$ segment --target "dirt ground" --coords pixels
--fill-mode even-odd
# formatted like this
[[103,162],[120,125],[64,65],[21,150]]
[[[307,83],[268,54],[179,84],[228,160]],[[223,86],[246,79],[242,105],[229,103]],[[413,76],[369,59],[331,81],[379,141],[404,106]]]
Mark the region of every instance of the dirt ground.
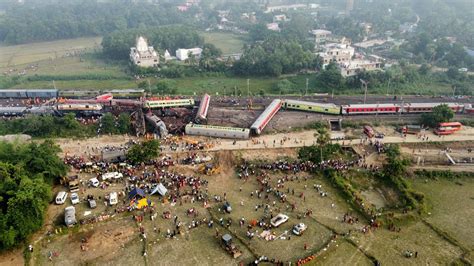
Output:
[[[145,241],[140,238],[138,230],[139,224],[133,221],[130,213],[118,214],[106,221],[90,225],[82,225],[50,236],[46,235],[46,231],[54,231],[63,220],[64,205],[51,205],[48,211],[45,229],[38,234],[31,265],[49,264],[48,253],[54,251],[53,264],[70,265],[84,264],[101,265],[146,265],[160,260],[160,265],[168,265],[179,260],[182,265],[227,265],[241,262],[248,263],[257,256],[264,255],[284,261],[293,261],[319,251],[318,259],[311,263],[337,265],[348,262],[358,265],[368,265],[372,261],[364,253],[375,257],[384,264],[391,262],[398,264],[447,264],[459,258],[463,252],[462,248],[445,240],[431,228],[420,221],[403,227],[401,234],[382,229],[370,234],[358,233],[365,223],[327,179],[320,176],[303,173],[297,174],[298,179],[285,183],[284,190],[288,189],[288,203],[295,203],[295,211],[272,195],[267,199],[260,199],[250,194],[259,188],[255,177],[246,182],[238,178],[235,171],[236,164],[240,159],[251,160],[262,159],[272,161],[284,158],[297,158],[297,147],[313,144],[315,140],[314,131],[303,131],[283,134],[263,135],[250,141],[237,141],[234,146],[231,140],[212,140],[214,146],[208,150],[197,152],[203,155],[210,155],[220,168],[220,174],[202,177],[209,181],[208,189],[210,195],[225,195],[234,209],[229,215],[220,211],[221,203],[213,202],[208,210],[201,205],[189,202],[172,206],[154,195],[150,198],[157,207],[157,214],[168,211],[177,216],[188,226],[194,218],[185,216],[187,209],[194,207],[198,210],[200,219],[232,219],[235,223],[229,230],[217,226],[220,234],[230,232],[244,255],[235,261],[222,249],[216,236],[216,229],[204,225],[193,229],[188,229],[176,239],[165,239],[164,232],[168,229],[173,229],[173,222],[159,217],[153,221],[148,218],[142,223],[149,238]],[[403,153],[408,156],[420,156],[438,158],[440,149],[450,148],[453,157],[462,158],[470,155],[465,148],[473,146],[474,128],[465,128],[459,135],[435,139],[436,143],[422,141],[414,135],[403,138],[389,128],[375,128],[386,135],[384,143],[401,143]],[[430,185],[416,181],[415,186],[427,194],[432,206],[432,215],[426,221],[450,233],[465,247],[471,250],[472,237],[467,226],[458,232],[454,224],[448,220],[450,207],[463,200],[452,195],[469,194],[472,189],[468,186],[453,186],[445,193],[435,189],[430,193]],[[248,239],[246,227],[240,227],[237,222],[243,217],[247,220],[259,219],[267,215],[261,208],[255,210],[255,205],[269,204],[273,213],[283,212],[290,217],[289,221],[271,232],[284,238],[271,241],[256,238]],[[365,200],[378,208],[392,206],[397,203],[397,197],[388,189],[363,177],[363,173],[353,176],[351,181],[360,191]],[[93,147],[122,146],[132,138],[125,136],[107,136],[82,140],[57,140],[64,154],[88,155]],[[88,210],[91,215],[113,213],[114,209],[97,200],[98,208],[91,211],[83,200],[88,193],[102,198],[112,191],[123,191],[124,183],[118,182],[104,189],[97,188],[81,189],[79,194],[83,202],[76,206],[78,219],[83,218]],[[383,162],[383,156],[375,155],[373,148],[357,139],[338,142],[345,145],[353,144],[355,152],[367,155],[367,160],[375,164]],[[0,265],[22,265],[22,250],[0,256]],[[177,172],[192,175],[200,175],[196,165],[178,165],[169,169]],[[308,225],[308,230],[301,236],[292,236],[290,232],[293,225],[302,222]],[[353,224],[342,223],[341,219],[346,212],[359,218],[361,222]],[[176,160],[195,151],[171,152],[165,145],[164,153],[169,154]],[[402,254],[407,249],[420,251],[420,258],[407,260]],[[474,208],[465,207],[454,214],[462,220],[472,216],[469,211]],[[274,185],[284,174],[272,171],[270,181]],[[88,251],[81,251],[81,240],[85,236],[88,240]],[[324,198],[313,188],[319,184],[328,195]],[[355,246],[343,238],[333,241],[333,236],[348,235]],[[86,180],[93,176],[80,172],[80,178]],[[309,208],[314,213],[306,217],[301,216]],[[55,188],[56,192],[65,188]],[[466,140],[457,143],[453,140]],[[440,188],[447,186],[440,183]],[[195,138],[206,141],[206,138]],[[435,137],[427,133],[430,138]]]

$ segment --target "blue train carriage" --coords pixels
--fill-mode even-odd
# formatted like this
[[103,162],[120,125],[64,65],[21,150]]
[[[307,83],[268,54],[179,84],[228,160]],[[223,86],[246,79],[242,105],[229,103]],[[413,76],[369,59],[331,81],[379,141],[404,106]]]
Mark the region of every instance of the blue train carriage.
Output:
[[45,99],[57,98],[58,96],[58,90],[54,89],[36,89],[32,90],[26,90],[27,97],[30,98],[47,98]]
[[194,99],[190,98],[191,99],[180,99],[160,100],[146,100],[144,103],[144,108],[148,108],[152,109],[159,108],[180,107],[191,107],[195,105],[195,103]]
[[26,90],[22,89],[3,89],[5,90],[0,90],[0,98],[27,98],[27,95]]
[[341,111],[341,107],[334,104],[318,103],[305,101],[293,100],[284,100],[283,108],[285,109],[311,112],[322,113],[326,114],[339,115]]
[[190,123],[185,126],[185,133],[188,135],[192,135],[212,137],[222,138],[239,139],[249,139],[250,135],[250,130],[247,128],[225,127],[223,126],[201,125]]

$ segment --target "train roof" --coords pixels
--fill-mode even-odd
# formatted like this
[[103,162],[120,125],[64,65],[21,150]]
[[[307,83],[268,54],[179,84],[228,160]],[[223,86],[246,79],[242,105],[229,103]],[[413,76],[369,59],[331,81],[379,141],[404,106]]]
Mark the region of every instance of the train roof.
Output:
[[274,99],[257,119],[251,126],[251,128],[259,128],[266,119],[271,115],[275,115],[275,113],[273,112],[276,107],[281,106],[281,104],[282,100],[278,99]]
[[210,129],[226,130],[231,131],[243,131],[241,132],[249,131],[249,129],[247,128],[228,127],[222,126],[206,125],[202,125],[190,123],[185,126],[187,127],[199,128]]
[[6,107],[0,106],[0,113],[4,113],[15,112],[13,113],[23,112],[28,108],[26,107]]
[[114,93],[135,92],[145,93],[144,92],[146,91],[143,89],[114,89],[112,90],[108,90],[105,92]]
[[410,107],[432,107],[440,105],[445,104],[452,107],[454,106],[458,106],[460,107],[464,106],[463,104],[455,103],[406,103],[405,106]]
[[332,103],[320,103],[305,101],[295,100],[287,99],[289,100],[284,100],[284,102],[294,104],[309,105],[314,106],[318,106],[330,108],[336,108],[340,107]]
[[377,108],[395,107],[399,107],[401,105],[397,104],[353,104],[349,105],[342,105],[343,108]]

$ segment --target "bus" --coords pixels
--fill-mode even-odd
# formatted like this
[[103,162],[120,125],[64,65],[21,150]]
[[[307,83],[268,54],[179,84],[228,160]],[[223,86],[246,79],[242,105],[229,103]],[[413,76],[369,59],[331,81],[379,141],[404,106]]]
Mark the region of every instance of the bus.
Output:
[[439,123],[437,128],[433,131],[437,135],[449,135],[454,133],[462,129],[462,124],[458,122],[447,122],[445,123]]

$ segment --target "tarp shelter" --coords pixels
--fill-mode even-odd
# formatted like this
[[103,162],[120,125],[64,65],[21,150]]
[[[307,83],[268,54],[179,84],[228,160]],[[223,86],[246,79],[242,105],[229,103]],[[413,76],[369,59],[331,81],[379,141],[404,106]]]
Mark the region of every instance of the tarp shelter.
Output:
[[137,209],[141,209],[148,206],[151,206],[151,201],[150,201],[145,198],[144,198],[140,200],[139,200],[136,205],[136,206]]
[[130,190],[128,197],[129,197],[129,200],[135,200],[133,199],[139,200],[146,197],[145,193],[142,189],[138,188],[134,188],[131,192]]
[[167,190],[162,183],[159,183],[153,190],[150,195],[152,195],[158,192],[161,196],[165,196],[167,192]]

